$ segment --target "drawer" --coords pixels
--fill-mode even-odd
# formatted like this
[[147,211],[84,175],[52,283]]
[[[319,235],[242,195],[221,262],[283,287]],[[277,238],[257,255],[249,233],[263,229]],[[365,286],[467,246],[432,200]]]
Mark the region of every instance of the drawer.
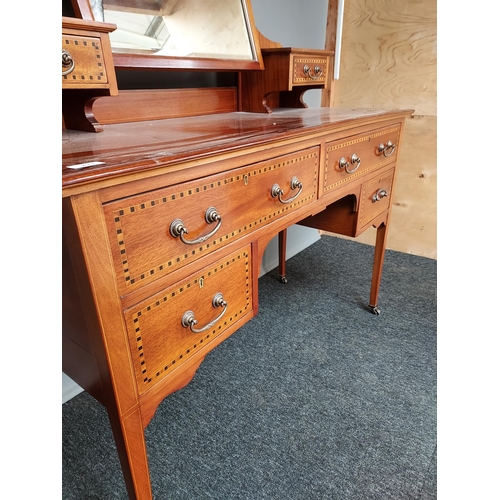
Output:
[[391,169],[363,183],[361,190],[357,229],[358,232],[390,207],[394,174],[394,169]]
[[394,162],[397,158],[400,135],[400,124],[359,134],[340,140],[327,143],[326,148],[324,191],[325,195],[334,190],[369,173]]
[[[317,181],[319,148],[315,147],[267,161],[235,169],[227,172],[108,203],[104,208],[120,294],[128,293],[250,233],[255,230],[315,200],[317,196]],[[295,178],[303,186],[291,186]]]
[[95,37],[85,36],[78,36],[62,34],[62,88],[80,88],[84,85],[93,87],[108,83],[106,70],[104,65],[103,52],[100,39]]
[[294,55],[292,59],[292,85],[304,85],[325,84],[328,72],[328,64],[329,58],[325,56]]
[[[221,338],[229,327],[240,321],[245,321],[245,316],[252,311],[252,277],[250,244],[242,249],[233,253],[174,286],[167,288],[124,312],[133,364],[139,393],[143,393],[186,361],[197,354],[204,356]],[[197,322],[191,328],[190,323],[193,319]]]

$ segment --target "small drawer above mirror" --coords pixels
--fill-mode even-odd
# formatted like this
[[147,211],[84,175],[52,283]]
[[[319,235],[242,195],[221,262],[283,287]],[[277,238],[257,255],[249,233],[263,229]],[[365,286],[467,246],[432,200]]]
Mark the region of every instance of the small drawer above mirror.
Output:
[[109,37],[109,33],[116,29],[116,25],[66,17],[62,17],[62,106],[63,128],[82,131],[101,132],[103,129],[93,115],[92,106],[95,99],[101,96],[118,96],[118,88]]
[[291,77],[292,85],[306,85],[323,84],[325,83],[328,71],[328,64],[329,58],[325,56],[317,56],[306,54],[302,55],[294,55],[292,58],[292,68]]
[[100,88],[109,90],[109,95],[116,95],[118,92],[109,39],[109,33],[115,29],[114,24],[100,23],[62,17],[62,89],[91,89]]

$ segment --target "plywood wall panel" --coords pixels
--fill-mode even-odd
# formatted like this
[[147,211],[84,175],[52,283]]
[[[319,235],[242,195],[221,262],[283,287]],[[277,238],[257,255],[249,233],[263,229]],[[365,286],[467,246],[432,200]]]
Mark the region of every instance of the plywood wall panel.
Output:
[[417,116],[407,120],[405,126],[403,144],[400,154],[400,166],[396,182],[389,234],[391,248],[408,253],[419,255],[431,258],[437,258],[437,166],[436,162],[437,148],[437,120],[435,116]]
[[436,115],[436,39],[436,0],[348,0],[345,5],[340,74],[340,79],[336,82],[334,104],[340,106],[381,107],[407,107],[410,103],[418,115]]

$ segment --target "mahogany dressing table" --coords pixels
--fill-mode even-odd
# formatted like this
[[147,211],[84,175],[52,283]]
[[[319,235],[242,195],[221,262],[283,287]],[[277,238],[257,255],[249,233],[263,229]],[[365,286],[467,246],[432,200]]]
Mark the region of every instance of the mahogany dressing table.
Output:
[[[281,48],[256,34],[257,65],[266,69],[239,69],[238,87],[222,88],[149,90],[118,92],[108,37],[114,26],[97,22],[63,18],[63,73],[65,37],[78,42],[91,38],[91,63],[80,67],[75,55],[75,68],[86,77],[98,51],[97,68],[104,70],[104,78],[84,82],[81,97],[63,81],[62,186],[63,240],[63,371],[106,407],[115,439],[129,496],[143,500],[152,498],[144,431],[162,400],[188,383],[208,352],[257,314],[259,268],[267,243],[294,223],[354,237],[373,225],[377,230],[369,306],[378,315],[378,296],[404,120],[413,110],[306,108],[300,97],[307,88],[325,88],[330,77],[331,52]],[[280,273],[284,276],[283,247]]]

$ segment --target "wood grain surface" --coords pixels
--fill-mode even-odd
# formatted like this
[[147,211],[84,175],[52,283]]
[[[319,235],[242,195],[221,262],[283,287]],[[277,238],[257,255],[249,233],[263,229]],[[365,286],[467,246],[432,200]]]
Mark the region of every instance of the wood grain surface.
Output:
[[436,19],[436,0],[352,0],[345,5],[340,78],[336,85],[335,104],[340,106],[379,107],[407,107],[410,103],[417,115],[436,115],[436,50],[437,46]]

